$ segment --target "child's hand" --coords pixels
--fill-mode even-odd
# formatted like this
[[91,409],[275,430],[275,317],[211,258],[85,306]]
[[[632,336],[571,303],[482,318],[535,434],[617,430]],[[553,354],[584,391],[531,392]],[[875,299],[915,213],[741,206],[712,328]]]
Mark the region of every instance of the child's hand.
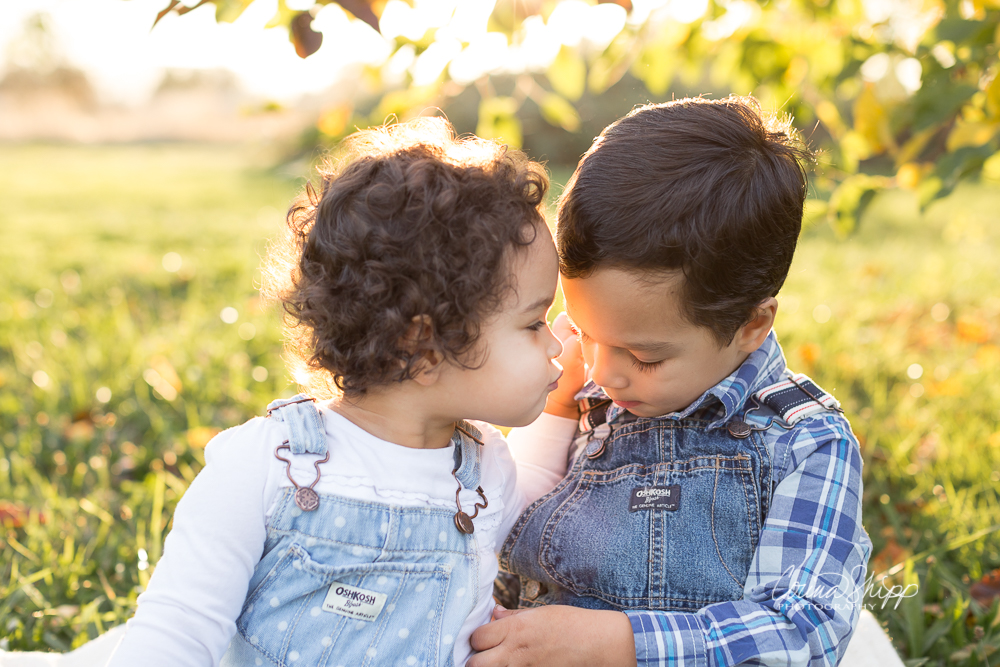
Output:
[[548,667],[572,666],[577,667],[634,667],[636,663],[634,640],[630,621],[625,614],[615,611],[590,610],[562,605],[554,605],[515,611],[506,610],[498,605],[494,613],[494,621],[475,630],[471,638],[471,646],[478,651],[467,663],[468,667],[510,667],[542,665]]
[[579,338],[569,321],[567,315],[563,312],[556,316],[552,326],[553,333],[562,342],[563,352],[555,361],[563,368],[563,374],[560,379],[558,388],[548,395],[545,412],[559,416],[576,419],[579,413],[577,403],[574,398],[575,394],[585,385],[585,366]]

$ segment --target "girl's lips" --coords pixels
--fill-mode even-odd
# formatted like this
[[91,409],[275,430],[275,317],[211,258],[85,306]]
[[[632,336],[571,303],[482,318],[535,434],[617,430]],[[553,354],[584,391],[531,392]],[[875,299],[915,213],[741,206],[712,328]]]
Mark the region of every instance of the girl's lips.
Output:
[[558,382],[561,377],[562,377],[563,373],[561,371],[558,377],[557,377],[555,381],[554,381],[548,385],[548,391],[553,391],[558,388]]

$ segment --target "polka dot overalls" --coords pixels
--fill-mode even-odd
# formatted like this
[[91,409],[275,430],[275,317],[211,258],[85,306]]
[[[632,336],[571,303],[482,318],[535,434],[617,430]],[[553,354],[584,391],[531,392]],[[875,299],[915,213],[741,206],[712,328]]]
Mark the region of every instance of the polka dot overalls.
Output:
[[[223,666],[341,667],[415,665],[453,666],[453,646],[457,633],[477,602],[479,561],[475,536],[457,531],[452,509],[418,508],[362,501],[321,493],[317,509],[305,512],[295,503],[295,487],[283,488],[267,524],[267,537],[262,557],[254,571],[234,637],[222,661]],[[291,435],[285,455],[323,457],[327,452],[326,438],[315,404],[296,398],[271,404],[271,417],[287,422]],[[456,451],[461,451],[461,464],[456,475],[467,489],[479,486],[480,454],[476,441],[456,429]],[[306,486],[313,480],[296,480]]]

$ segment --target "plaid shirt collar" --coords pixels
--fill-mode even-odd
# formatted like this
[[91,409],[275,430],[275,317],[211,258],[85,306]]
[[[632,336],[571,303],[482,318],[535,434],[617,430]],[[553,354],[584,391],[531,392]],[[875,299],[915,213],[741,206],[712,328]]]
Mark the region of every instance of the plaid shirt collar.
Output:
[[[665,414],[657,418],[681,420],[694,415],[711,421],[708,428],[718,428],[727,422],[742,409],[749,396],[779,380],[786,367],[785,359],[773,329],[758,349],[751,353],[739,368],[726,378],[708,390],[682,411]],[[590,380],[574,398],[582,402],[580,426],[581,432],[593,429],[597,423],[605,421],[610,424],[625,415],[625,420],[629,418],[627,411],[612,402],[606,409],[606,419],[601,419],[599,405],[611,400],[601,387]]]

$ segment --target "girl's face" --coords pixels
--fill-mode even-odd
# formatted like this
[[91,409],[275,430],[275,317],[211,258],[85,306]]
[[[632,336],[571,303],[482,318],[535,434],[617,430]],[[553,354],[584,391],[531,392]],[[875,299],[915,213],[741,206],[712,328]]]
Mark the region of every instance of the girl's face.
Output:
[[549,229],[540,223],[532,245],[515,252],[511,267],[514,289],[498,312],[484,322],[477,353],[482,365],[472,371],[449,365],[442,375],[447,387],[448,401],[469,419],[477,419],[501,426],[521,426],[532,422],[543,411],[548,393],[555,388],[562,371],[553,361],[561,353],[562,345],[547,325],[546,314],[553,302],[558,278],[558,259]]

